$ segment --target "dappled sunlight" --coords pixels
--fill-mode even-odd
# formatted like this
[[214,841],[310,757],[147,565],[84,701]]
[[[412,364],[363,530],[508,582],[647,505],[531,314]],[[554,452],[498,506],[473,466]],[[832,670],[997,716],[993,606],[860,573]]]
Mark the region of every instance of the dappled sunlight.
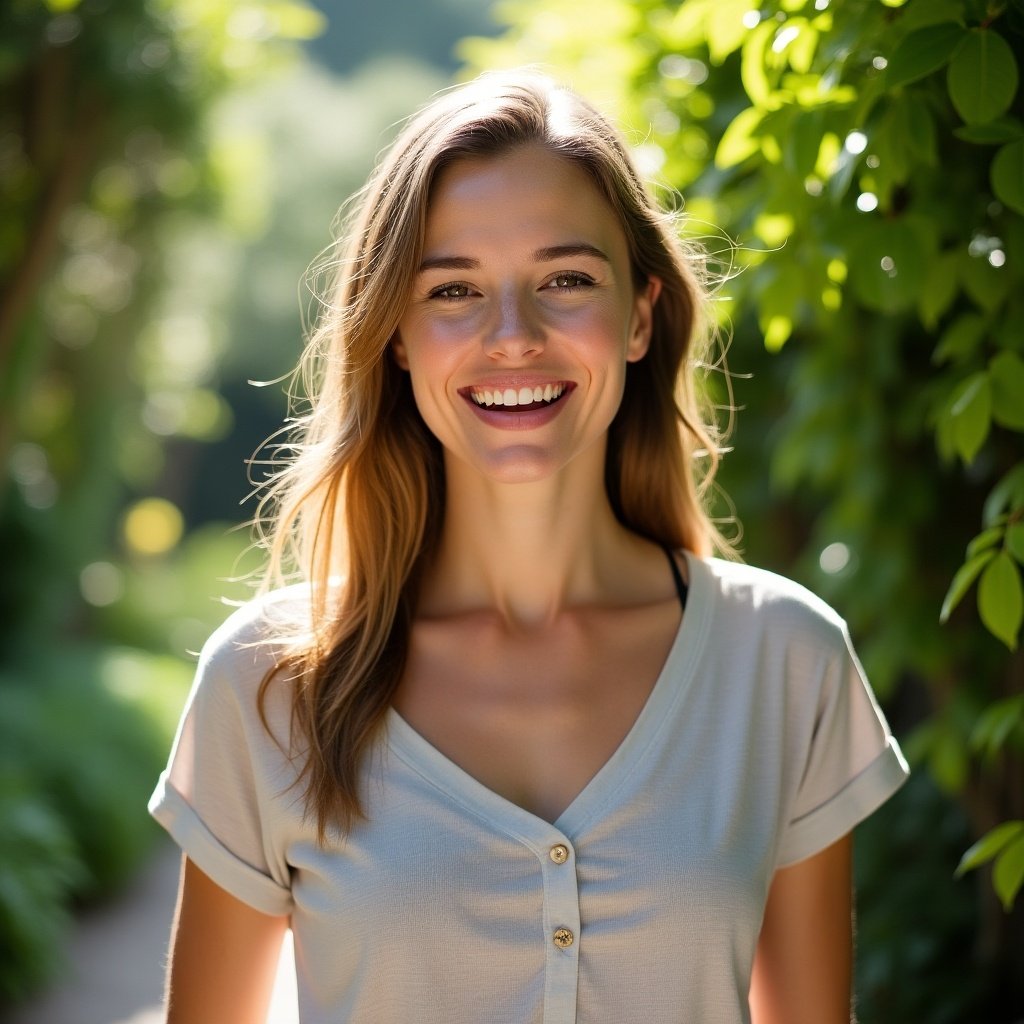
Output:
[[[202,643],[256,589],[265,562],[247,527],[285,434],[247,462],[286,419],[289,374],[338,267],[330,224],[408,112],[459,74],[536,62],[587,95],[624,125],[639,166],[699,251],[720,344],[699,375],[710,407],[732,429],[710,512],[742,541],[744,558],[802,581],[841,611],[916,772],[910,785],[858,841],[860,1000],[864,1020],[1003,1020],[1024,1001],[1018,933],[1024,863],[1020,633],[1024,619],[1024,353],[1024,128],[1021,123],[1021,18],[1013,5],[951,0],[692,0],[669,2],[522,0],[496,7],[502,33],[484,38],[491,5],[462,0],[370,6],[300,0],[130,0],[117,4],[40,0],[0,11],[5,114],[0,143],[0,329],[0,542],[3,546],[0,682],[0,903],[0,1009],[47,984],[81,908],[108,907],[154,849],[144,804],[168,751]],[[270,1024],[295,1024],[295,980],[288,934]],[[170,916],[173,864],[144,892],[128,891],[139,916]],[[117,1011],[120,1024],[160,1020],[158,989]]]

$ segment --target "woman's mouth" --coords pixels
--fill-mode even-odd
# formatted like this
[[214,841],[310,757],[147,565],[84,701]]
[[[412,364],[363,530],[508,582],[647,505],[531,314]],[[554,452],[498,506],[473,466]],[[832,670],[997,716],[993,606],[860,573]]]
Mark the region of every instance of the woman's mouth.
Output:
[[521,413],[553,405],[566,393],[570,386],[565,382],[560,381],[541,385],[502,388],[474,387],[467,389],[468,398],[477,406],[498,411],[506,411]]

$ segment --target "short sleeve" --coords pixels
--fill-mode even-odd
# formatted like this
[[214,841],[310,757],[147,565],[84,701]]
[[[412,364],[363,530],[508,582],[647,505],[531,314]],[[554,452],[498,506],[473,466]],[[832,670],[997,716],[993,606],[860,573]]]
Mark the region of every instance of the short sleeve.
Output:
[[777,861],[778,866],[791,864],[817,853],[842,837],[889,798],[905,782],[910,770],[868,683],[854,651],[845,624],[839,623],[834,648],[826,660],[806,757],[781,840]]
[[262,678],[274,665],[265,645],[258,643],[254,622],[259,613],[249,605],[235,614],[210,638],[201,653],[193,686],[180,722],[168,763],[150,800],[148,809],[188,856],[211,879],[240,900],[265,913],[279,916],[290,912],[291,898],[287,865],[277,853],[273,832],[274,802],[278,795],[283,755],[261,721],[255,699]]

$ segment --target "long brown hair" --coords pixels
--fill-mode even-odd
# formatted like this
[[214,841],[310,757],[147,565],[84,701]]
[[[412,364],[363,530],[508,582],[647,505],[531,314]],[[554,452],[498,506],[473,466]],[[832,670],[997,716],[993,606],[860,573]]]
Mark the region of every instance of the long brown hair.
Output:
[[363,814],[359,770],[380,728],[404,668],[420,580],[436,548],[444,512],[445,482],[440,447],[419,416],[408,379],[388,353],[421,256],[431,186],[440,169],[461,158],[497,155],[525,143],[540,143],[590,173],[622,224],[638,285],[654,275],[662,281],[648,354],[628,367],[623,401],[609,432],[605,483],[615,513],[624,526],[663,545],[706,555],[719,540],[702,501],[717,463],[717,446],[703,423],[693,376],[706,342],[705,295],[698,258],[684,250],[670,218],[659,209],[639,178],[623,141],[602,115],[573,93],[530,71],[487,75],[444,93],[410,121],[356,198],[329,263],[337,278],[333,294],[324,304],[299,368],[306,402],[288,458],[261,502],[259,518],[268,523],[269,585],[282,582],[291,568],[310,588],[309,622],[260,689],[260,708],[274,679],[289,681],[307,810],[317,821],[321,840],[332,823],[346,829]]

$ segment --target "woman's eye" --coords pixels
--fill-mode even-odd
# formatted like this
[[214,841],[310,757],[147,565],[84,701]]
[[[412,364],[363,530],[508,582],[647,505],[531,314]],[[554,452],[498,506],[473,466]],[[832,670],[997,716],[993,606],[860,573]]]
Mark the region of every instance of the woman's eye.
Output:
[[574,290],[581,287],[585,287],[593,284],[593,280],[586,275],[578,273],[565,272],[557,275],[549,281],[548,287],[553,290]]
[[434,289],[430,293],[430,298],[446,299],[448,300],[464,298],[469,296],[470,292],[469,286],[461,283],[450,283]]

